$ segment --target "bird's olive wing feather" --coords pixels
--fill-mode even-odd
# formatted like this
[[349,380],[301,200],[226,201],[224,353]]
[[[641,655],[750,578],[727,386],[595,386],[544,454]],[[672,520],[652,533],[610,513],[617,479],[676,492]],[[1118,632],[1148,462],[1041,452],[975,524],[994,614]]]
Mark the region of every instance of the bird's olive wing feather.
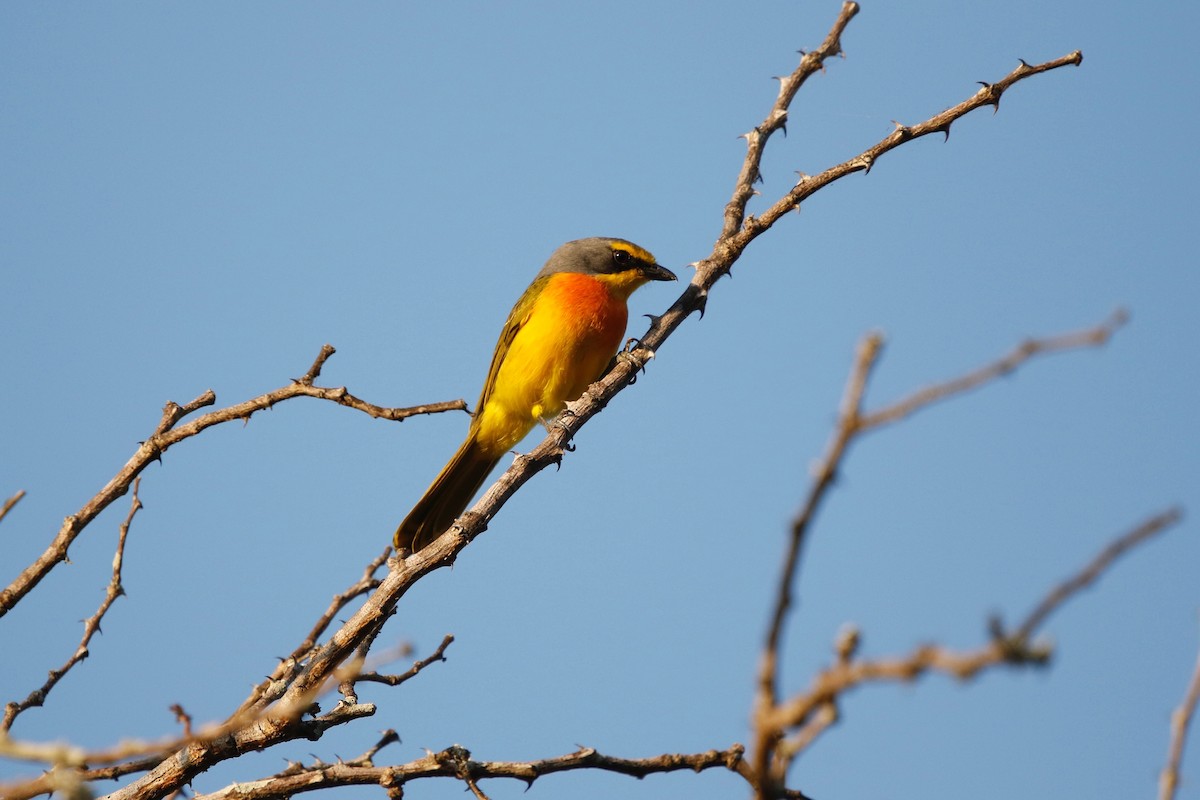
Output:
[[520,330],[527,323],[535,304],[549,280],[551,276],[543,276],[534,280],[515,304],[508,317],[500,334],[486,380],[475,408],[475,415],[479,414],[486,404],[494,388],[498,373],[511,344]]

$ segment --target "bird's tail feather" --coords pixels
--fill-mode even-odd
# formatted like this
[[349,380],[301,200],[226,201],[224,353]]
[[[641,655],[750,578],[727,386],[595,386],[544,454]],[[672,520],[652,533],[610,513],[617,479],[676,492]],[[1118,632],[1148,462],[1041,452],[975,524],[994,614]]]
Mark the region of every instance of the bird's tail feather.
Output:
[[451,525],[456,518],[461,514],[499,460],[486,453],[478,444],[473,431],[435,479],[395,532],[394,544],[398,552],[403,547],[415,553],[430,543]]

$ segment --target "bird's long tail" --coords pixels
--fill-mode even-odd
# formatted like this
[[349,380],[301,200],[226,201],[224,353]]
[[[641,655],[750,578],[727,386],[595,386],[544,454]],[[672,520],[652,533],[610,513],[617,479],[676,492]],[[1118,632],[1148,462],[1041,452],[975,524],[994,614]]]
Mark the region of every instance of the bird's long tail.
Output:
[[451,525],[456,518],[461,514],[499,460],[480,448],[473,430],[396,530],[393,541],[398,552],[403,547],[415,553],[430,543]]

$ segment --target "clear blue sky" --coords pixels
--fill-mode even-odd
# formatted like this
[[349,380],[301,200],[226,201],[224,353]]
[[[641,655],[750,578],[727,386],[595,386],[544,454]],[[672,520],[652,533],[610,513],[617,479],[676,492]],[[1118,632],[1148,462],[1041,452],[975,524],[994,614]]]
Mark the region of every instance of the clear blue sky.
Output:
[[[1016,618],[1117,533],[1175,503],[1191,517],[1131,557],[1049,623],[1058,656],[1048,672],[995,671],[965,688],[937,675],[910,686],[866,687],[845,700],[843,721],[800,762],[792,783],[817,798],[1153,797],[1169,721],[1196,658],[1200,450],[1194,225],[1196,203],[1194,5],[988,2],[867,3],[843,39],[847,54],[806,85],[764,165],[766,198],[887,135],[959,101],[1017,65],[1083,50],[1084,65],[1028,81],[955,126],[950,141],[920,140],[819,195],[757,243],[632,388],[583,430],[561,471],[538,475],[458,561],[407,596],[378,649],[412,641],[423,655],[452,631],[450,659],[401,689],[361,688],[381,708],[374,719],[198,777],[197,792],[275,772],[289,759],[356,757],[388,726],[404,738],[385,758],[402,762],[458,742],[484,759],[541,759],[584,744],[630,758],[746,742],[753,672],[784,532],[829,432],[856,341],[873,328],[889,336],[872,406],[995,357],[1023,338],[1090,326],[1124,305],[1133,321],[1107,349],[1044,360],[999,384],[861,441],[821,516],[806,557],[784,663],[788,690],[804,687],[847,620],[863,627],[865,655],[894,655],[930,639],[966,649],[982,642],[987,614]],[[708,253],[744,150],[738,135],[760,121],[800,49],[817,45],[839,10],[830,2],[553,4],[549,3],[6,3],[0,7],[0,451],[0,494],[30,493],[0,528],[5,584],[151,433],[167,400],[186,402],[210,387],[229,405],[303,374],[324,342],[339,348],[321,380],[387,406],[476,396],[501,322],[526,283],[559,242],[592,234],[630,237],[679,271]],[[125,566],[126,589],[84,662],[14,733],[94,745],[176,731],[168,705],[180,702],[199,722],[223,717],[304,633],[331,596],[356,579],[467,429],[462,413],[391,424],[318,401],[295,401],[181,445],[146,473]],[[124,501],[94,523],[39,591],[0,623],[0,699],[22,697],[70,653],[103,592]],[[530,797],[742,797],[738,778],[713,773],[634,779],[584,773],[539,781]],[[632,335],[680,289],[656,283],[633,298]],[[435,780],[410,787],[412,798],[461,798],[462,784]],[[1184,797],[1200,797],[1200,735],[1186,761]],[[521,798],[523,786],[489,783],[492,798]]]

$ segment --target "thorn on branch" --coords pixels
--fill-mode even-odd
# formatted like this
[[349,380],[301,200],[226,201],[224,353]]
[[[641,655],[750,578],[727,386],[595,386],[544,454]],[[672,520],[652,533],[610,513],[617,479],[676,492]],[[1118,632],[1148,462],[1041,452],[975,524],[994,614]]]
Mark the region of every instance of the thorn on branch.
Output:
[[982,81],[978,81],[982,88],[977,94],[985,94],[987,97],[986,103],[992,105],[994,113],[998,112],[1001,97],[1003,93],[1003,88],[998,85],[989,83]]
[[694,304],[695,309],[699,312],[699,319],[703,320],[708,300],[708,290],[704,288],[697,289],[696,297]]

